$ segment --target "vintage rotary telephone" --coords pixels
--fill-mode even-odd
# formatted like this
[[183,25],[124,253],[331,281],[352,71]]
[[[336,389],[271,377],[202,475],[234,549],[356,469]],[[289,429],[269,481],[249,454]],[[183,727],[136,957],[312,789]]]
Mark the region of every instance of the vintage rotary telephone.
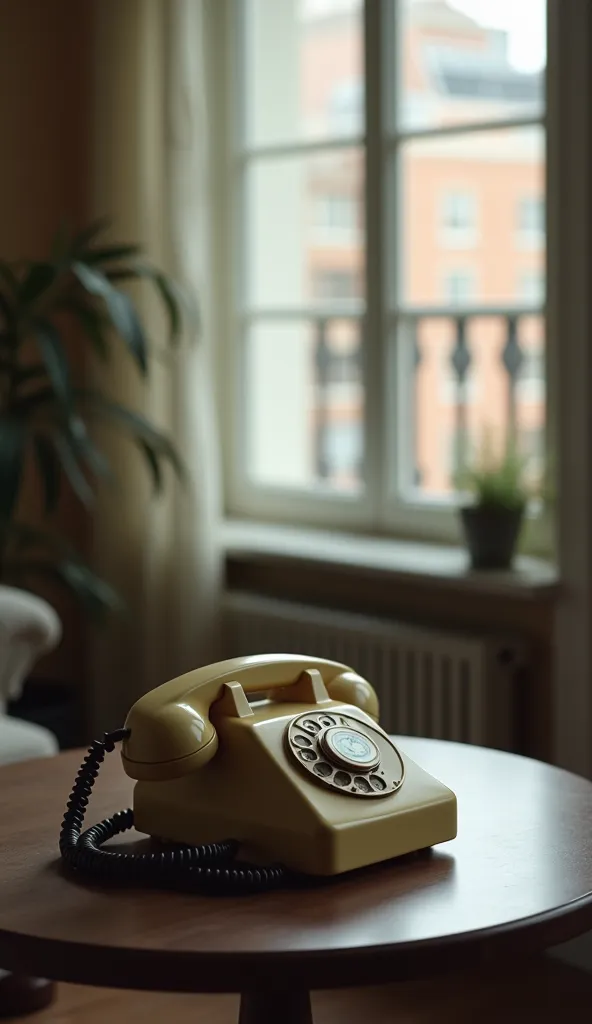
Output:
[[[456,835],[456,799],[453,793],[403,754],[378,724],[378,701],[370,684],[345,665],[312,657],[285,655],[263,655],[220,662],[188,673],[148,692],[130,710],[124,728],[93,744],[78,774],[61,827],[60,854],[74,870],[104,880],[229,892],[268,888],[305,875],[332,876],[450,840]],[[136,781],[133,808],[118,813],[80,834],[88,799],[103,758],[122,739],[122,763],[127,774]],[[147,852],[121,852],[121,847],[102,848],[103,842],[132,827],[160,842]],[[235,861],[239,846],[252,863]],[[256,694],[265,698],[250,704],[247,696]]]

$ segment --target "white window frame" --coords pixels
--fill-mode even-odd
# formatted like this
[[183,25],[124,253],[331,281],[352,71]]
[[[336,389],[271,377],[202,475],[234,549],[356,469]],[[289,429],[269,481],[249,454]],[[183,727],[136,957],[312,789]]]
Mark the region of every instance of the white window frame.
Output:
[[[405,388],[411,349],[405,341],[408,326],[416,316],[458,313],[459,307],[413,307],[398,300],[392,289],[399,276],[397,261],[401,229],[392,213],[400,185],[398,152],[406,140],[539,125],[544,129],[549,148],[548,113],[503,121],[392,130],[397,85],[393,55],[398,45],[393,2],[364,1],[366,69],[366,134],[344,139],[343,147],[366,145],[366,309],[353,303],[333,309],[328,303],[312,308],[245,311],[241,282],[240,236],[245,224],[245,198],[240,186],[242,168],[256,150],[235,148],[244,123],[244,113],[233,108],[233,97],[237,95],[236,81],[243,73],[239,42],[244,31],[241,0],[225,0],[226,81],[235,81],[228,94],[229,135],[220,149],[228,170],[226,182],[231,200],[223,219],[227,229],[223,258],[235,268],[224,320],[226,341],[221,366],[222,433],[226,508],[228,515],[348,530],[376,530],[402,537],[458,542],[460,534],[454,499],[429,502],[410,493],[403,498],[392,493],[391,482],[409,475],[410,445],[398,425],[408,423],[409,388]],[[254,485],[246,478],[244,440],[244,344],[238,340],[251,320],[342,316],[359,319],[365,334],[365,490],[360,495],[335,494],[322,486],[313,491]],[[545,307],[506,304],[498,306],[477,305],[461,307],[465,316],[546,313]],[[278,155],[340,148],[342,142],[320,141],[261,146],[258,151]],[[546,159],[545,195],[549,197],[549,163]],[[395,395],[388,385],[395,375]],[[387,481],[385,468],[390,466],[391,478]]]

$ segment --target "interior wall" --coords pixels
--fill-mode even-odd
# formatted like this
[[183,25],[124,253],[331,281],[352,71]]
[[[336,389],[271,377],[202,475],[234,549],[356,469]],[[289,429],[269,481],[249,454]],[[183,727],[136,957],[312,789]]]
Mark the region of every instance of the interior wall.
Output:
[[[0,253],[3,258],[42,257],[60,221],[66,216],[74,225],[84,223],[87,202],[88,118],[90,87],[90,4],[80,0],[0,0]],[[64,623],[64,639],[59,649],[38,666],[37,675],[74,684],[83,674],[84,635],[81,614],[72,600],[52,596]],[[61,527],[73,542],[84,550],[86,526],[84,515],[73,499],[63,501],[57,516]],[[32,482],[27,483],[22,512],[29,518],[39,517],[39,494]]]

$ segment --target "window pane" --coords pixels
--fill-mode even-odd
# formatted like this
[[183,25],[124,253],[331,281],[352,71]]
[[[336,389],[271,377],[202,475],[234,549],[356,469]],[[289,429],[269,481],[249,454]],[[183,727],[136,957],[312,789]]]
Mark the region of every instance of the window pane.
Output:
[[346,149],[307,157],[288,157],[253,161],[247,173],[247,234],[245,259],[247,274],[247,303],[256,307],[294,307],[302,304],[345,303],[362,299],[364,292],[363,208],[363,157],[358,149]]
[[416,128],[473,122],[502,120],[540,114],[544,100],[543,74],[546,54],[546,0],[400,0],[396,0],[395,8],[400,18],[398,29],[401,50],[398,121],[402,128]]
[[544,223],[544,134],[538,127],[441,136],[405,142],[401,150],[403,252],[399,263],[403,269],[400,283],[403,302],[417,304],[445,304],[449,302],[491,303],[518,303],[524,294],[523,275],[536,273],[544,283],[545,242]]
[[349,319],[333,319],[317,324],[306,321],[268,322],[253,325],[247,337],[247,387],[246,391],[247,473],[252,482],[271,486],[330,490],[336,492],[357,492],[362,486],[364,388],[362,384],[360,322]]
[[364,114],[362,0],[246,0],[247,51],[246,56],[246,132],[249,145],[318,138],[349,137],[363,132]]
[[507,317],[476,317],[467,319],[464,338],[468,360],[464,384],[459,381],[459,369],[464,362],[458,359],[458,321],[453,318],[421,318],[418,323],[405,322],[401,327],[399,342],[403,349],[401,392],[409,397],[405,411],[409,428],[401,436],[399,485],[407,496],[429,499],[452,497],[457,472],[487,444],[501,453],[511,435],[527,460],[527,472],[532,481],[540,481],[543,468],[546,395],[545,390],[544,325],[542,316],[524,315],[515,321],[519,363],[512,378],[504,362],[504,352],[509,340],[509,323]]

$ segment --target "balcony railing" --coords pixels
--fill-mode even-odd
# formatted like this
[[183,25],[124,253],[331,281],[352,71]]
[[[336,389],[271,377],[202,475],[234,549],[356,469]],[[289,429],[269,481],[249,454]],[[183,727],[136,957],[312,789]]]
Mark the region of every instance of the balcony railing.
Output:
[[[449,307],[405,308],[394,317],[394,335],[407,352],[407,358],[396,362],[406,379],[391,382],[404,401],[395,403],[399,411],[396,427],[407,448],[405,463],[409,468],[404,485],[422,491],[445,494],[454,489],[455,474],[466,465],[481,433],[490,428],[496,446],[511,441],[528,449],[536,448],[543,431],[545,414],[543,317],[540,307],[485,306],[455,310]],[[315,447],[318,480],[330,481],[336,472],[329,453],[335,448],[336,424],[345,419],[356,422],[361,435],[363,428],[363,329],[360,323],[358,345],[345,356],[331,345],[330,329],[333,321],[347,319],[348,313],[324,315],[315,313],[314,372],[316,395]],[[336,380],[345,378],[360,385],[349,406],[336,408],[334,393]],[[352,478],[361,482],[362,466],[357,458],[349,468]],[[448,453],[443,455],[442,440],[448,443]],[[522,384],[536,384],[530,391]]]

